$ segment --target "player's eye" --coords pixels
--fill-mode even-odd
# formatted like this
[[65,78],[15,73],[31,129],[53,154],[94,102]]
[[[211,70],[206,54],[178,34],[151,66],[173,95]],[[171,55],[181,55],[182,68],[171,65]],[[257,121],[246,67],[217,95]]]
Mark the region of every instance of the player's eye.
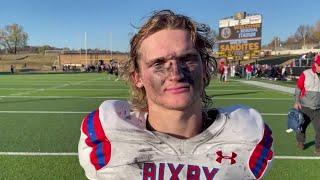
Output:
[[152,65],[152,68],[153,66],[156,70],[157,69],[163,68],[163,67],[165,63],[163,60],[159,60],[155,61]]
[[191,55],[187,56],[183,58],[182,59],[183,63],[188,66],[190,66],[198,64],[198,56],[196,55]]

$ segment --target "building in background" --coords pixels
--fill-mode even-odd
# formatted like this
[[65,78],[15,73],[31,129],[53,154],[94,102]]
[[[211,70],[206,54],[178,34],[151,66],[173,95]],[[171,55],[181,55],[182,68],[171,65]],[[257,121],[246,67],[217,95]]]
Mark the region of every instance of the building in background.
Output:
[[87,53],[83,50],[81,51],[64,51],[58,55],[58,61],[57,65],[60,66],[72,64],[82,65],[84,66],[93,65],[97,64],[102,61],[106,63],[110,62],[111,60],[115,60],[121,62],[129,57],[127,53],[112,53],[104,51],[88,51]]

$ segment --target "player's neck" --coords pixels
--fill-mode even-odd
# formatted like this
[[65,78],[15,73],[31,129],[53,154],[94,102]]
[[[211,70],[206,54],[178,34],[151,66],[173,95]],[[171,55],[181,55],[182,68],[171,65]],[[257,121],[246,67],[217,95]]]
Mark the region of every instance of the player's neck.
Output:
[[148,123],[149,129],[160,132],[168,134],[181,139],[185,139],[190,138],[200,133],[202,130],[203,123],[202,122],[202,111],[201,107],[201,103],[199,104],[195,103],[195,104],[191,106],[187,109],[183,111],[175,110],[170,110],[158,107],[149,108]]

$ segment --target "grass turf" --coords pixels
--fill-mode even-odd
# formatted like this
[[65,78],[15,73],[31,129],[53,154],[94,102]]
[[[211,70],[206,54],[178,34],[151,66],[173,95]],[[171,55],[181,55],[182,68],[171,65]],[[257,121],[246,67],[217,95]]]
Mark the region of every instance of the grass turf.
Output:
[[[76,152],[79,135],[80,123],[86,112],[90,112],[98,107],[100,103],[106,99],[127,99],[128,92],[124,82],[116,81],[115,77],[104,74],[80,74],[66,74],[0,75],[0,133],[1,139],[0,152]],[[236,81],[231,81],[227,83],[220,83],[214,80],[207,89],[209,94],[214,96],[214,107],[227,106],[233,104],[243,104],[253,107],[262,113],[278,113],[278,115],[262,115],[273,131],[275,156],[313,156],[314,143],[313,139],[314,133],[311,125],[308,130],[307,149],[303,151],[296,149],[294,134],[285,134],[286,124],[286,112],[293,104],[293,95],[242,84]],[[0,155],[0,179],[86,179],[79,164],[76,156],[10,156]],[[272,168],[265,179],[316,179],[320,174],[317,170],[320,161],[314,160],[299,160],[275,159]],[[42,113],[37,111],[61,111],[66,112]],[[20,111],[32,111],[28,113]]]

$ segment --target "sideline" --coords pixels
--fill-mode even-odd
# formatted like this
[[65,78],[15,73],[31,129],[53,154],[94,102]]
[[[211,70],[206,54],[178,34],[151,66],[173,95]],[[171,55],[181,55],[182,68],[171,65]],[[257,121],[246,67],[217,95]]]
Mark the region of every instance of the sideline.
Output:
[[242,80],[235,80],[237,81],[245,84],[254,85],[260,87],[266,88],[279,91],[291,94],[294,94],[295,92],[295,88],[283,86],[270,83],[260,82],[261,81],[248,80],[250,81]]

